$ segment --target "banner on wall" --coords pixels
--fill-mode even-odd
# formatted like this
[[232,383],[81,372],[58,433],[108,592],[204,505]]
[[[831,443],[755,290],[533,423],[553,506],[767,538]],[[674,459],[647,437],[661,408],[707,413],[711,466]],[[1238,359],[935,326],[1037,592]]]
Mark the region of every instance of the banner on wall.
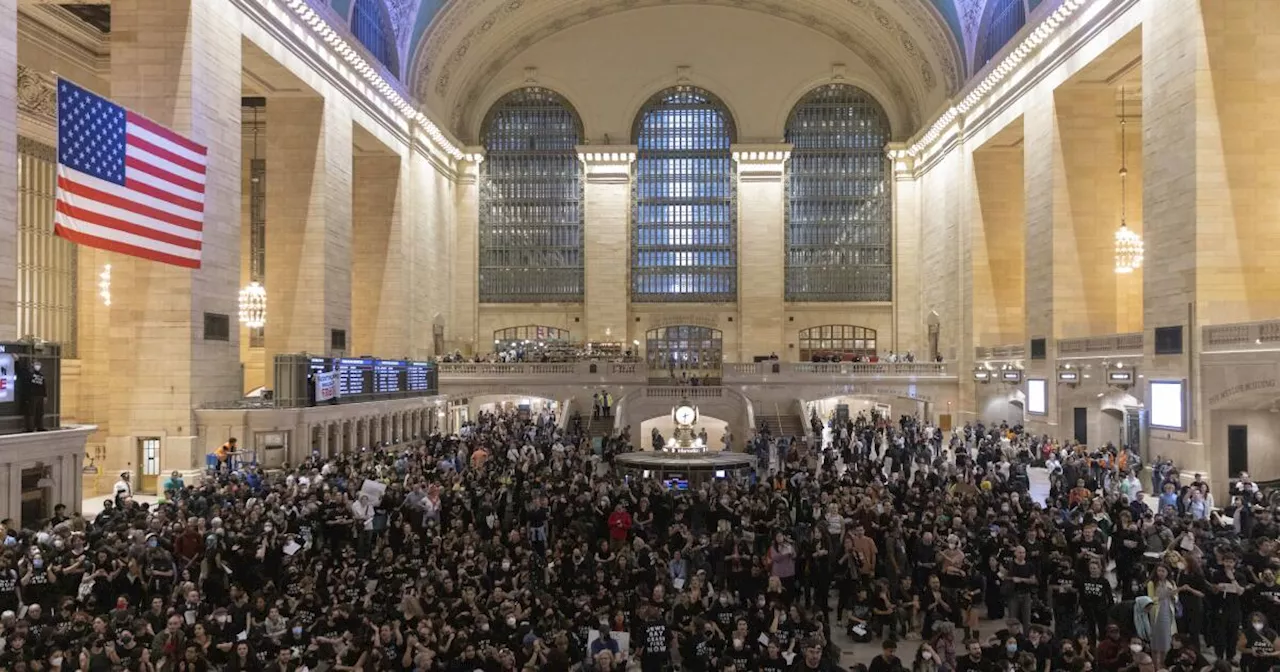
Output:
[[337,372],[328,371],[326,372],[317,372],[315,375],[316,399],[317,403],[332,400],[338,398],[338,376]]

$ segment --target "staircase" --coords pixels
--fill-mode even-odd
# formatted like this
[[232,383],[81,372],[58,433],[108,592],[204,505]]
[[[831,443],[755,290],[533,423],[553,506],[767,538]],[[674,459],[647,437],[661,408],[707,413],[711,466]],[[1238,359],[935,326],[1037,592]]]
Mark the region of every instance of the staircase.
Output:
[[777,406],[759,409],[756,415],[757,426],[763,421],[767,422],[770,432],[775,436],[779,437],[783,436],[804,439],[804,422],[797,413],[784,413],[781,408]]
[[590,438],[603,438],[608,436],[613,430],[616,417],[608,417],[594,418],[589,415],[582,418],[586,428],[586,435]]

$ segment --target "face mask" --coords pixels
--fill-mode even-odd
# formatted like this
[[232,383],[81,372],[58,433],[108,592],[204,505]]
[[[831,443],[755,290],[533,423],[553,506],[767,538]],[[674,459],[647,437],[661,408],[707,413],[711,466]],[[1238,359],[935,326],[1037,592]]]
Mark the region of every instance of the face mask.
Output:
[[950,549],[956,549],[959,547],[959,543],[954,541],[948,543],[948,545]]
[[509,561],[505,561],[501,563],[501,566],[504,571],[508,570],[511,568],[511,564]]
[[1131,644],[1129,647],[1131,651],[1136,653],[1142,651],[1143,647],[1141,644]]
[[295,627],[291,629],[294,636],[301,636],[303,631],[303,627]]
[[506,620],[508,627],[514,627],[516,624],[516,618],[514,617],[508,617]]
[[1257,631],[1261,631],[1264,627],[1264,624],[1260,622],[1256,622],[1252,623],[1253,628]]
[[156,548],[158,545],[158,541],[154,539],[150,539],[152,540],[148,540],[147,545],[151,548]]
[[267,525],[265,526],[264,527],[264,532],[269,533],[273,532],[274,528],[272,525]]
[[735,638],[733,641],[733,645],[735,649],[741,649],[745,642],[741,639]]
[[44,564],[42,559],[36,558],[38,559],[33,560],[33,566],[37,569],[41,569]]
[[1018,648],[1016,644],[1009,644],[1005,646],[1008,653],[1016,653]]
[[55,657],[50,659],[51,665],[55,667],[60,667],[64,659],[60,657]]
[[932,652],[928,651],[924,651],[926,652],[922,652],[922,659],[927,660],[931,660],[932,658]]
[[485,623],[480,625],[480,630],[483,632],[488,632],[490,627],[488,623]]
[[719,598],[719,601],[721,605],[725,605],[727,606],[729,604],[730,600],[727,596],[723,596]]

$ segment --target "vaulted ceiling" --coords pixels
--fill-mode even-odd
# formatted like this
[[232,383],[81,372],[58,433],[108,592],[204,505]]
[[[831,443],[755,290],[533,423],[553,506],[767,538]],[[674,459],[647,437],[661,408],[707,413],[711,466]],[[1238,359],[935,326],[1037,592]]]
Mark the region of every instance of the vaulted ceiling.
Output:
[[[532,45],[559,31],[609,14],[658,5],[718,5],[765,13],[801,24],[838,41],[866,62],[892,90],[892,95],[917,118],[932,113],[959,89],[970,72],[973,47],[991,0],[377,0],[384,4],[395,34],[402,80],[431,111],[454,120],[475,99],[477,87]],[[355,0],[328,0],[335,15],[350,19]],[[1025,0],[1029,11],[1048,0]]]

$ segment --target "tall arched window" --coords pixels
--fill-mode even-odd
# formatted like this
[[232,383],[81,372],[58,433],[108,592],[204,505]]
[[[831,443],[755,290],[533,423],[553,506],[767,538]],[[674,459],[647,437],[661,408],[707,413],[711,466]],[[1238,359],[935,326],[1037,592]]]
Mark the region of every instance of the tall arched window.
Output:
[[380,0],[356,0],[352,13],[351,24],[352,33],[365,48],[396,77],[399,77],[398,62],[395,33],[391,25],[390,16]]
[[734,123],[726,107],[714,95],[695,87],[677,86],[658,93],[645,104],[635,122],[634,137],[638,147],[634,193],[634,210],[632,240],[632,299],[641,302],[732,302],[736,300],[736,213],[734,168],[730,148],[735,139]]
[[487,153],[480,169],[479,294],[480,302],[582,302],[584,293],[583,220],[583,168],[575,149],[582,141],[582,124],[577,114],[562,96],[546,89],[533,87],[510,92],[494,104],[482,126],[482,141]]
[[891,185],[885,147],[891,136],[887,114],[869,93],[852,86],[832,83],[811,91],[794,108],[786,126],[786,140],[793,145],[787,180],[786,300],[793,301],[891,301],[892,269]]
[[800,361],[847,361],[859,356],[873,357],[877,355],[877,332],[871,329],[854,325],[825,325],[799,330],[799,339]]
[[1025,0],[991,0],[985,29],[980,37],[975,62],[975,70],[984,66],[1022,29],[1026,21],[1026,13]]

